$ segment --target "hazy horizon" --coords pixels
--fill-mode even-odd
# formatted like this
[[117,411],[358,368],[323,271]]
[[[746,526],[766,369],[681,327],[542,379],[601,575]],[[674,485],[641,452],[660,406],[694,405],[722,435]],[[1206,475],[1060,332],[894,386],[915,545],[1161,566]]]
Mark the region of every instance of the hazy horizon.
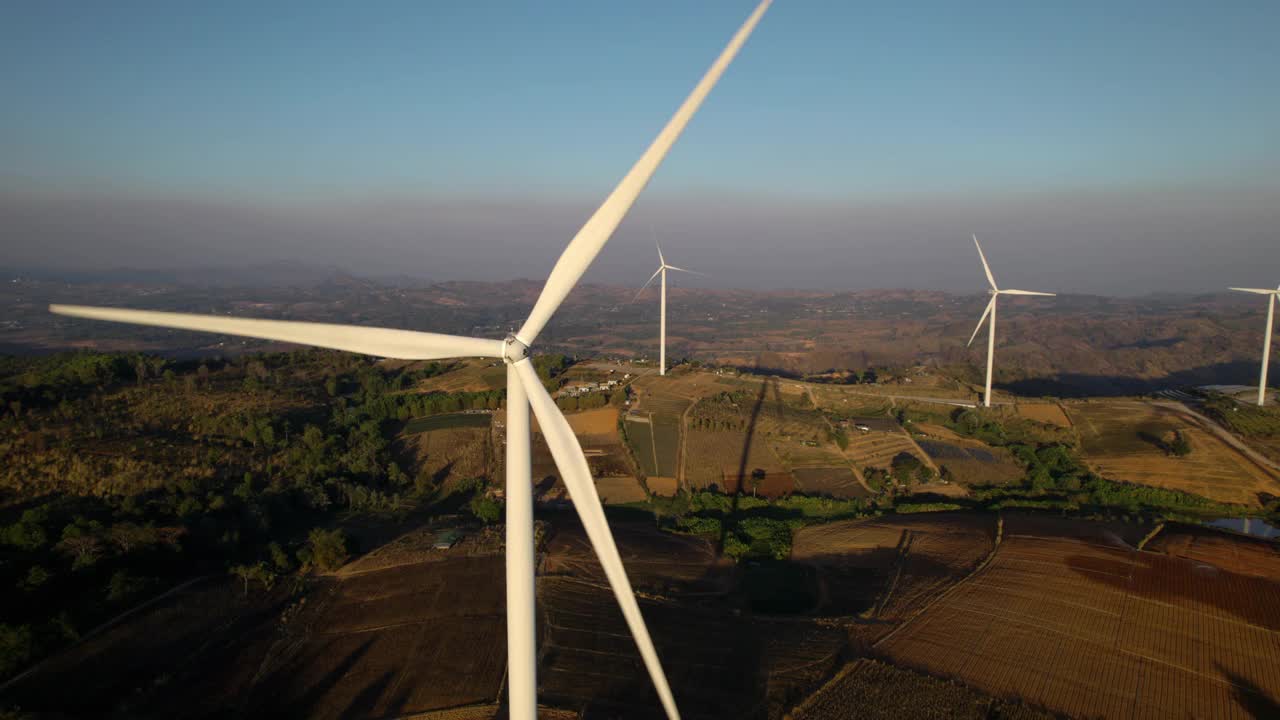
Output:
[[[396,8],[221,5],[194,8],[93,5],[70,16],[54,7],[24,5],[0,34],[0,95],[14,111],[0,116],[0,266],[88,272],[117,268],[170,269],[255,265],[292,259],[368,275],[410,275],[438,281],[543,278],[566,243],[653,136],[752,4],[728,0],[697,5],[489,2],[453,6],[405,4]],[[709,274],[675,281],[687,286],[832,289],[915,288],[979,293],[986,286],[969,236],[979,234],[1002,286],[1111,295],[1219,291],[1231,285],[1273,287],[1280,279],[1280,154],[1274,152],[1280,61],[1269,32],[1280,20],[1280,5],[1242,4],[1222,9],[1190,3],[1081,3],[1059,8],[993,3],[904,8],[863,7],[848,3],[778,3],[585,278],[588,282],[639,285],[653,271],[655,233],[674,262]]]

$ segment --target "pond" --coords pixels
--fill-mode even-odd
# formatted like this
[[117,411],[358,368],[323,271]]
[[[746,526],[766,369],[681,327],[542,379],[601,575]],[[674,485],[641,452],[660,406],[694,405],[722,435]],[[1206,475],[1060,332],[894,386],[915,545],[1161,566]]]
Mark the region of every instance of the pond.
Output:
[[1221,518],[1204,522],[1207,526],[1224,529],[1266,539],[1280,539],[1280,528],[1279,528],[1259,518]]

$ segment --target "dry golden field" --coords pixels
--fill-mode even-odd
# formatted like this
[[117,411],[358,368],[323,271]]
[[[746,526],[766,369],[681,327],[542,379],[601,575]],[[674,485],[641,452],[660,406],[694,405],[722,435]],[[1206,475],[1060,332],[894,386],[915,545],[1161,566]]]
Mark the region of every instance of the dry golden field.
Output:
[[[618,429],[619,411],[614,408],[601,408],[587,411],[566,414],[566,418],[574,431],[587,457],[593,476],[602,480],[607,478],[614,481],[610,486],[617,497],[635,498],[635,492],[643,492],[635,480],[633,466],[626,456],[626,452]],[[621,482],[622,478],[632,479],[632,483]],[[631,502],[635,500],[616,500],[616,502]],[[626,486],[635,490],[624,490]]]
[[915,423],[912,430],[917,433],[933,439],[948,441],[963,440],[963,436],[948,428],[941,425],[929,423]]
[[849,444],[845,452],[860,469],[868,467],[889,468],[894,457],[903,452],[920,457],[909,437],[900,430],[886,432],[872,429],[868,432],[849,430]]
[[487,477],[493,469],[491,465],[490,433],[488,427],[456,427],[429,431],[399,437],[397,442],[403,454],[410,458],[411,466],[404,469],[410,475],[429,478],[436,483],[479,477]]
[[1061,406],[1056,403],[1029,403],[1019,402],[1016,407],[1019,415],[1024,418],[1061,427],[1070,427],[1071,423]]
[[577,436],[584,447],[598,442],[603,443],[620,444],[618,433],[618,411],[613,408],[601,408],[597,409],[565,414],[566,418]]
[[989,694],[1013,698],[1077,717],[1130,718],[1202,717],[1245,718],[1280,694],[1280,585],[1276,581],[1234,573],[1211,565],[1134,549],[1106,527],[1064,536],[1049,523],[1015,516],[1006,519],[1002,542],[990,562],[877,645],[878,652],[895,662],[942,677],[953,677]]
[[794,488],[794,481],[787,487],[790,473],[760,436],[754,436],[749,443],[747,433],[732,431],[694,430],[687,432],[686,443],[685,478],[693,489],[704,489],[714,486],[725,492],[735,492],[742,475],[749,479],[754,470],[762,468],[765,472],[771,489],[776,489],[776,494],[784,494]]
[[640,484],[639,480],[633,476],[595,477],[595,484],[602,503],[607,504],[624,504],[642,502],[647,499],[647,494]]
[[478,392],[504,388],[506,382],[505,367],[502,363],[491,360],[471,359],[458,361],[458,367],[445,373],[423,380],[414,390],[420,392]]
[[[1070,405],[1068,409],[1080,438],[1085,457],[1097,473],[1111,479],[1191,492],[1221,502],[1257,506],[1262,492],[1280,496],[1280,482],[1216,437],[1194,425],[1169,408],[1139,401],[1092,401]],[[1193,452],[1182,458],[1167,455],[1157,442],[1173,430],[1181,433],[1191,445]]]

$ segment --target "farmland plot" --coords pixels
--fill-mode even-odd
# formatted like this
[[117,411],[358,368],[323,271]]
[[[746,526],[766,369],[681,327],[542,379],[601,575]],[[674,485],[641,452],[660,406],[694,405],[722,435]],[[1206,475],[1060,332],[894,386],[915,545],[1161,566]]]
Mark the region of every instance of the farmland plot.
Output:
[[946,467],[955,482],[968,485],[1002,484],[1019,480],[1024,476],[1024,469],[1013,457],[1008,450],[961,440],[946,442],[939,440],[919,439],[916,444],[941,468]]
[[256,715],[296,714],[305,707],[307,717],[393,716],[489,701],[497,696],[505,667],[505,627],[502,556],[453,559],[360,574],[334,581],[290,622],[300,635],[282,646],[252,697]]
[[680,445],[679,417],[665,414],[631,414],[626,417],[627,440],[645,475],[651,477],[660,477],[673,478],[677,476]]
[[849,444],[846,452],[860,468],[875,467],[888,469],[891,465],[894,457],[901,453],[906,453],[919,457],[914,445],[909,437],[899,430],[888,432],[874,430],[868,431],[852,431],[849,437]]
[[1280,545],[1273,541],[1231,535],[1193,525],[1170,524],[1143,548],[1149,551],[1211,564],[1228,571],[1272,579],[1280,578]]
[[[1189,423],[1171,409],[1157,405],[1132,401],[1099,401],[1071,405],[1069,411],[1079,434],[1086,458],[1099,474],[1112,479],[1190,492],[1221,502],[1258,506],[1260,492],[1280,495],[1280,482],[1245,458],[1214,436]],[[1160,446],[1161,438],[1174,431],[1180,433],[1192,445],[1190,454],[1181,458],[1168,455]]]
[[[104,717],[122,699],[121,717],[292,717],[327,718],[400,716],[475,703],[490,703],[497,697],[505,668],[505,632],[502,555],[404,565],[345,577],[327,577],[308,584],[301,596],[281,582],[269,593],[254,582],[247,594],[241,582],[227,577],[197,582],[63,653],[5,694],[5,703],[21,702],[24,709],[78,717]],[[75,693],[66,692],[68,677],[75,677]]]
[[[649,523],[612,521],[611,528],[630,581],[637,590],[668,595],[687,593],[722,593],[730,590],[734,569],[732,562],[719,556],[712,542],[702,537],[665,533]],[[597,557],[575,517],[566,515],[555,522],[555,531],[547,545],[543,575],[567,575],[605,583],[605,577]]]
[[791,470],[795,481],[796,491],[810,496],[829,496],[839,498],[868,498],[870,494],[857,479],[849,467],[846,465],[826,467],[796,467]]
[[869,612],[882,619],[900,620],[909,616],[944,588],[962,578],[988,556],[994,546],[994,521],[985,515],[935,514],[916,516],[897,516],[866,520],[843,521],[807,527],[797,531],[793,540],[791,560],[817,566],[823,571],[820,577],[827,584],[828,614],[843,615]]
[[[539,666],[540,701],[556,707],[585,709],[587,715],[625,713],[645,717],[662,715],[658,701],[619,609],[607,587],[568,578],[544,577],[538,579],[538,607],[542,616]],[[761,638],[740,619],[726,614],[640,599],[641,609],[683,716],[695,718],[747,717],[765,701],[761,682]]]
[[458,414],[426,418],[433,421],[439,418],[467,418],[465,422],[457,424],[448,423],[428,430],[400,436],[397,442],[399,448],[410,458],[411,468],[406,470],[412,475],[429,477],[437,483],[460,478],[488,477],[492,469],[489,427],[491,416],[486,414]]
[[[640,599],[641,608],[684,718],[767,718],[771,707],[779,708],[810,690],[836,664],[847,639],[841,630],[804,623],[768,623],[734,616],[721,610]],[[555,707],[581,709],[586,717],[661,717],[661,709],[628,630],[608,588],[572,579],[543,577],[538,582],[539,609],[543,612],[540,668],[540,701]]]
[[792,720],[834,720],[849,717],[851,709],[856,708],[858,718],[893,720],[900,718],[928,718],[966,720],[985,720],[989,718],[1009,718],[1051,720],[1052,715],[1010,703],[1001,702],[970,688],[868,659],[860,659],[846,666],[838,674],[791,713]]
[[1028,403],[1018,402],[1017,411],[1020,416],[1031,420],[1060,427],[1070,427],[1071,423],[1061,406],[1056,403]]
[[1057,712],[1090,717],[1251,717],[1250,711],[1280,692],[1280,586],[1273,580],[1243,575],[1183,559],[1136,551],[1115,536],[1069,537],[1044,533],[1045,528],[1007,522],[1004,540],[990,563],[878,645],[878,649],[896,662],[962,681],[995,696],[1017,697]]
[[416,389],[421,392],[478,392],[504,388],[506,376],[505,368],[500,362],[496,364],[492,360],[475,360],[457,361],[455,369],[423,380]]
[[[587,458],[593,477],[610,480],[612,488],[616,491],[626,487],[635,486],[632,464],[628,462],[618,428],[618,411],[612,407],[567,414],[566,418],[577,436]],[[624,483],[622,478],[630,479],[631,483]],[[625,503],[630,500],[618,500]]]
[[642,472],[647,476],[654,476],[659,475],[655,446],[653,436],[653,425],[647,416],[639,417],[628,415],[626,419],[626,434],[628,443],[640,466]]
[[757,491],[772,495],[781,495],[792,491],[795,486],[790,474],[765,441],[758,436],[748,437],[747,433],[732,431],[693,430],[688,433],[685,475],[691,487],[699,490],[714,486],[728,493],[737,492],[740,487],[749,491],[751,474],[757,469],[765,470],[766,476]]

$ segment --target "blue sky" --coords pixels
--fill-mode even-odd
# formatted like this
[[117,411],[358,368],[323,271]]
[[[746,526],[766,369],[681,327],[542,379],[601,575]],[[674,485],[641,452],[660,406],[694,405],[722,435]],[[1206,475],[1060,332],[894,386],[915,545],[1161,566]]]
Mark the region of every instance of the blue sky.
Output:
[[[108,193],[156,204],[167,197],[240,209],[327,205],[500,197],[509,205],[590,208],[628,168],[751,8],[750,0],[690,2],[477,2],[277,3],[18,2],[7,5],[0,38],[0,188],[7,193]],[[933,209],[965,197],[988,206],[1068,193],[1195,193],[1270,203],[1280,179],[1280,51],[1275,44],[1280,2],[867,3],[778,0],[648,190],[653,206],[697,196],[735,196],[783,206],[805,203],[860,205],[914,200]]]

